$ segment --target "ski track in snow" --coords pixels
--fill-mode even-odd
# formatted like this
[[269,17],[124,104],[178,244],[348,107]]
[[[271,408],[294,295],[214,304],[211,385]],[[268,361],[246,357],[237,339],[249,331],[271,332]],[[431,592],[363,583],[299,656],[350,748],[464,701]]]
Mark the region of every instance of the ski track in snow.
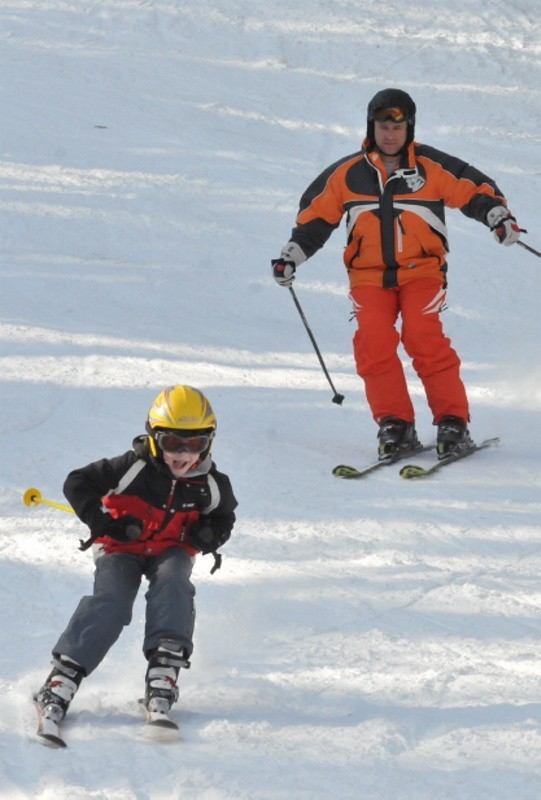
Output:
[[[541,796],[540,671],[541,474],[537,444],[540,438],[539,263],[522,248],[498,248],[487,231],[456,211],[448,213],[451,248],[446,328],[460,354],[473,409],[472,432],[477,441],[498,434],[502,444],[417,484],[400,480],[396,465],[358,482],[339,481],[330,475],[335,463],[370,464],[375,455],[375,432],[353,364],[346,280],[341,261],[343,227],[298,274],[298,295],[344,404],[337,408],[291,300],[270,278],[269,263],[287,240],[301,193],[322,168],[357,149],[364,133],[366,103],[379,88],[398,84],[418,102],[417,138],[468,160],[497,180],[533,247],[541,248],[537,209],[540,190],[540,21],[536,0],[495,0],[487,8],[459,0],[450,12],[431,0],[412,3],[308,0],[302,4],[215,0],[182,5],[172,0],[104,0],[82,4],[63,0],[0,0],[2,87],[0,360],[4,478],[0,490],[0,599],[4,610],[0,666],[0,797],[12,800],[152,800],[189,797],[197,800],[530,800]],[[175,382],[199,384],[210,397],[220,422],[214,459],[231,476],[239,504],[238,521],[220,572],[211,577],[209,559],[197,559],[197,619],[193,667],[183,675],[176,715],[183,737],[179,744],[158,745],[146,739],[137,699],[143,691],[143,590],[136,602],[133,621],[96,672],[82,684],[64,727],[68,750],[50,752],[35,742],[31,695],[46,675],[51,647],[93,578],[91,557],[76,550],[84,531],[73,515],[21,503],[29,485],[62,503],[62,482],[70,469],[129,448],[158,389]],[[407,367],[421,439],[432,441],[435,434],[419,383]]]

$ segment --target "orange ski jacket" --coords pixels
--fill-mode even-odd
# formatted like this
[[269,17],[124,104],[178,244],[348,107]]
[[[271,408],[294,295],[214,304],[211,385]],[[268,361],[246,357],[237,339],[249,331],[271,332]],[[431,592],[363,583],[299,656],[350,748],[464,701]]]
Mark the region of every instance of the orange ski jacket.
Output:
[[343,259],[349,274],[350,286],[369,285],[390,288],[424,277],[437,277],[446,285],[448,241],[444,210],[446,206],[459,209],[467,216],[486,224],[486,213],[496,205],[506,205],[506,200],[493,180],[462,160],[426,145],[412,141],[403,157],[399,166],[389,177],[378,150],[371,148],[346,156],[323,171],[308,188],[301,198],[299,211],[290,241],[297,243],[308,258],[321,248],[346,214],[347,242]]

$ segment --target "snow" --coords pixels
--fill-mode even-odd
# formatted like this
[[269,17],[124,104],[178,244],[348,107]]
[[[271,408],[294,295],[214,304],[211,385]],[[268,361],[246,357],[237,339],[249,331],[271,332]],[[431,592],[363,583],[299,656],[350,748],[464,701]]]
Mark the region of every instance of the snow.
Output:
[[[204,0],[182,3],[169,0],[0,0],[2,138],[0,168],[2,310],[0,319],[3,476],[0,492],[0,595],[3,611],[0,658],[0,798],[49,800],[243,800],[436,800],[530,800],[541,795],[540,674],[541,540],[539,260],[522,247],[499,248],[486,229],[454,211],[447,215],[452,247],[446,328],[461,356],[472,407],[472,433],[477,440],[499,434],[501,445],[421,482],[405,482],[390,467],[359,483],[335,480],[330,473],[335,463],[369,464],[375,454],[375,430],[353,365],[342,228],[300,272],[295,289],[344,404],[337,406],[289,294],[273,284],[269,265],[289,236],[301,192],[323,167],[357,149],[364,132],[366,103],[379,88],[396,85],[410,92],[418,104],[417,139],[464,158],[493,177],[505,192],[529,243],[540,250],[540,26],[537,0],[455,1],[451,12],[435,1]],[[143,429],[147,409],[161,387],[177,382],[198,385],[209,395],[219,420],[214,460],[231,478],[239,500],[238,521],[220,572],[210,577],[211,558],[199,558],[195,570],[198,616],[192,669],[181,675],[180,744],[160,745],[145,740],[136,700],[142,693],[145,664],[141,651],[144,591],[137,600],[132,624],[77,695],[65,726],[68,751],[49,751],[34,741],[35,718],[30,696],[48,673],[51,647],[92,580],[91,556],[76,549],[84,528],[72,515],[44,506],[24,507],[21,494],[30,486],[61,503],[63,479],[72,468],[123,452]],[[420,437],[429,442],[434,433],[420,384],[408,366]]]

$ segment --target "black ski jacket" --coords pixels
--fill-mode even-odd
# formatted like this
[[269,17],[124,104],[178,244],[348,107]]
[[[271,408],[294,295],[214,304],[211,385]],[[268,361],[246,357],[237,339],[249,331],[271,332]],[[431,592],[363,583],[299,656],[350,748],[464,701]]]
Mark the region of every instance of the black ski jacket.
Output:
[[237,504],[228,476],[218,470],[209,456],[183,478],[174,478],[169,469],[161,459],[152,455],[148,445],[148,436],[144,435],[134,439],[133,449],[119,456],[99,460],[69,473],[64,484],[64,493],[79,518],[93,531],[99,530],[110,516],[117,518],[127,514],[140,518],[143,528],[141,536],[134,541],[122,542],[103,536],[95,539],[105,552],[129,552],[144,556],[156,555],[171,547],[181,547],[194,556],[198,551],[187,542],[187,535],[194,522],[199,519],[211,528],[219,547],[229,539],[235,520],[234,510]]

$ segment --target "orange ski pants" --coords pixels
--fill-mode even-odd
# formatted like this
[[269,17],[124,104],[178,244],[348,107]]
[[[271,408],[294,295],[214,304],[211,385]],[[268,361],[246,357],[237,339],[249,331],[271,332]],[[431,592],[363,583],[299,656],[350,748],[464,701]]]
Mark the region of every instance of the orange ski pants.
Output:
[[[453,415],[469,421],[469,408],[465,388],[460,376],[460,360],[443,331],[440,314],[445,302],[445,290],[439,281],[427,278],[422,278],[397,287],[388,289],[365,285],[352,288],[350,295],[354,305],[358,327],[353,339],[353,349],[358,374],[364,381],[367,400],[374,418],[378,422],[388,416],[394,416],[409,422],[414,422],[414,410],[407,386],[403,366],[397,352],[400,341],[412,362],[413,367],[422,382],[435,425],[444,415]],[[401,315],[401,333],[395,326]]]

